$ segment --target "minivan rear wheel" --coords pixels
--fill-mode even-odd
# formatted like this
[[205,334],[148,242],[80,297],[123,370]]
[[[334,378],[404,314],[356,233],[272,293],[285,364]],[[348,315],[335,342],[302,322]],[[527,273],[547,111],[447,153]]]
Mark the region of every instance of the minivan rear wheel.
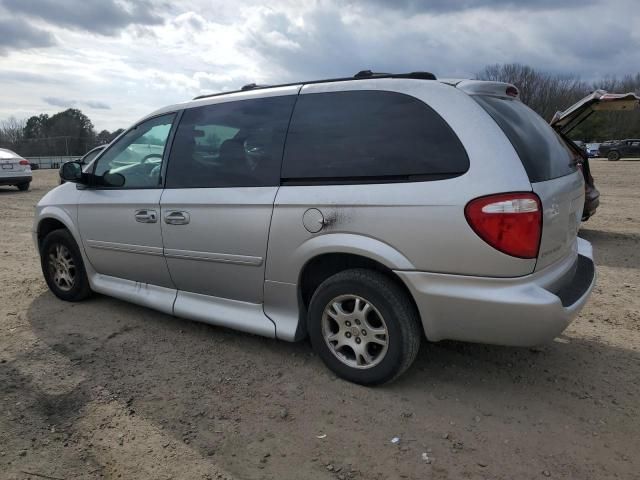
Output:
[[18,183],[17,188],[21,191],[26,191],[28,190],[30,186],[30,182],[25,183],[19,184]]
[[90,287],[80,251],[75,241],[69,231],[64,229],[57,229],[46,235],[41,244],[40,252],[41,256],[41,266],[46,283],[52,292],[59,298],[66,301],[76,302],[87,298],[91,293]]
[[609,161],[618,161],[620,158],[620,153],[617,151],[613,150],[608,153],[607,157]]
[[403,373],[413,362],[418,352],[422,336],[418,315],[410,298],[398,285],[382,273],[365,269],[352,269],[335,274],[323,282],[314,293],[309,306],[308,317],[308,330],[314,350],[331,370],[344,379],[364,385],[380,384],[391,381]]

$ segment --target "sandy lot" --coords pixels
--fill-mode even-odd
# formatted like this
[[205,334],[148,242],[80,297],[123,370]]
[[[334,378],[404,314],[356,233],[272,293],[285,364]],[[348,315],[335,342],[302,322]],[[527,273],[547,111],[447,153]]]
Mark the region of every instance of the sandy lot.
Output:
[[[46,290],[30,235],[33,206],[56,183],[56,171],[36,171],[30,193],[0,186],[0,477],[4,479],[140,478],[337,479],[499,479],[564,478],[577,479],[640,478],[640,194],[640,162],[594,160],[593,171],[603,196],[599,214],[585,224],[581,234],[594,244],[600,278],[591,302],[563,336],[537,349],[520,349],[447,342],[424,345],[415,364],[399,381],[381,388],[367,389],[336,379],[312,353],[307,341],[293,345],[178,319],[100,295],[78,305],[61,302]],[[402,440],[396,446],[389,441],[396,436]]]

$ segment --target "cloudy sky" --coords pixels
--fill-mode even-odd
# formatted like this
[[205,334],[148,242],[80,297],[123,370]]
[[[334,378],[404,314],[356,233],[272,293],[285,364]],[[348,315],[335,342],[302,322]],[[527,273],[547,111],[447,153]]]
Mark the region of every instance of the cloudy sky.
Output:
[[70,106],[82,109],[100,130],[125,127],[140,117],[161,106],[190,98],[203,93],[234,89],[246,83],[274,83],[335,76],[347,76],[367,67],[376,71],[432,71],[438,76],[469,77],[491,63],[521,62],[552,72],[581,74],[586,80],[640,71],[640,14],[637,0],[290,0],[251,1],[193,0],[0,0],[0,118],[23,118],[43,112],[54,113]]

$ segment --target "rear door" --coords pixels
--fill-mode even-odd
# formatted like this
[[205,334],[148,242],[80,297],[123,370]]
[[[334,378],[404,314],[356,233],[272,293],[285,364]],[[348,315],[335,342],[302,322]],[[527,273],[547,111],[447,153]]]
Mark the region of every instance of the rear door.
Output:
[[631,140],[626,142],[626,146],[623,153],[624,156],[633,157],[637,156],[640,152],[640,140]]
[[298,89],[292,87],[278,90],[279,96],[219,102],[185,110],[176,134],[169,161],[165,190],[161,200],[162,232],[165,256],[171,276],[179,292],[176,309],[187,293],[257,303],[262,303],[266,252],[274,200],[279,186],[281,161],[287,127]]
[[533,190],[540,198],[543,210],[543,224],[540,248],[536,269],[539,270],[571,254],[576,254],[576,239],[582,215],[585,191],[583,175],[578,168],[578,163],[583,159],[569,147],[559,134],[536,113],[517,99],[488,96],[475,96],[476,101],[490,114],[508,137],[518,154],[528,175]]

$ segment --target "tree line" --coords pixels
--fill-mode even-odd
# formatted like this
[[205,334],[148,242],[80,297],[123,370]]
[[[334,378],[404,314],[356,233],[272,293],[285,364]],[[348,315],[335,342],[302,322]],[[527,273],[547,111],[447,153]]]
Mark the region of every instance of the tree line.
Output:
[[[25,120],[18,120],[12,117],[0,123],[0,147],[8,148],[26,157],[56,155],[82,155],[95,146],[108,143],[121,133],[123,129],[96,132],[90,119],[78,109],[71,108],[50,116],[46,114],[35,115]],[[586,82],[576,75],[558,75],[535,69],[526,65],[514,63],[489,65],[475,75],[477,79],[509,82],[519,88],[521,100],[548,121],[559,111],[564,110],[594,90],[601,89],[618,93],[634,92],[640,94],[640,73],[619,77],[611,76],[592,83]],[[640,138],[640,112],[597,112],[570,134],[573,139],[589,142],[599,142],[612,139]]]
[[98,145],[109,143],[124,130],[119,129],[112,132],[105,130],[96,133],[92,122],[84,113],[77,109],[71,108],[50,116],[46,114],[35,115],[25,120],[19,120],[13,117],[0,122],[0,147],[15,151],[24,157],[47,156],[79,156]]

